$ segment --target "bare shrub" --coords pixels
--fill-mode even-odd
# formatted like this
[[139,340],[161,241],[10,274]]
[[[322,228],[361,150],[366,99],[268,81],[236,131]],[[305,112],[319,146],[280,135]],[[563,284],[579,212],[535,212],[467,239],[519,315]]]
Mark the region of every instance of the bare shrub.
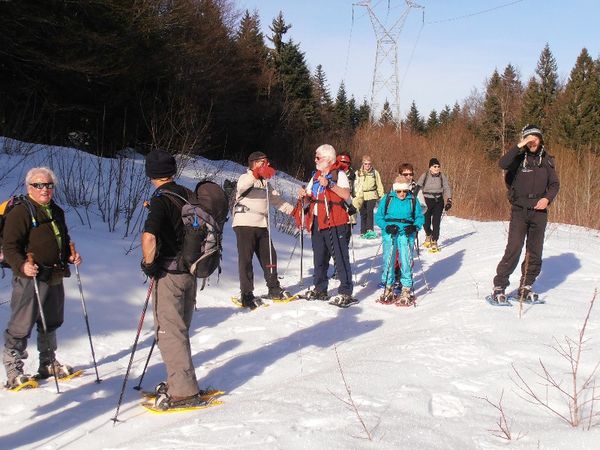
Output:
[[499,418],[497,420],[495,429],[488,429],[487,431],[491,432],[495,436],[509,441],[513,440],[518,440],[523,437],[520,432],[514,437],[511,431],[512,421],[509,423],[506,416],[502,402],[504,394],[504,390],[503,390],[497,403],[490,401],[487,396],[483,397],[475,397],[484,401],[495,409],[496,409],[499,414]]
[[[539,380],[538,382],[543,388],[542,392],[533,386],[513,364],[513,371],[517,378],[512,380],[517,387],[522,398],[531,403],[544,408],[572,427],[582,427],[587,430],[600,424],[600,412],[595,410],[596,401],[600,401],[600,394],[596,390],[596,376],[600,361],[596,364],[589,374],[582,376],[581,371],[583,354],[588,340],[584,337],[597,294],[597,288],[592,298],[577,340],[564,336],[564,342],[560,342],[555,337],[555,344],[550,347],[567,362],[568,383],[551,373],[546,364],[539,358],[539,364],[541,372],[532,371]],[[569,411],[565,411],[560,404],[566,404]],[[553,399],[551,395],[560,399],[560,401]],[[570,386],[564,387],[565,383]]]

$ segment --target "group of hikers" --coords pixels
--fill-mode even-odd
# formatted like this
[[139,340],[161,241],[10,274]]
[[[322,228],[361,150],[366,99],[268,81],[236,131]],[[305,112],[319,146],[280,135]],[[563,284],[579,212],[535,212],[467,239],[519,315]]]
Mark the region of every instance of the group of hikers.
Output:
[[[270,234],[270,208],[292,215],[301,231],[311,235],[314,268],[312,288],[302,296],[307,300],[326,300],[337,307],[348,307],[356,302],[349,253],[354,213],[359,209],[361,220],[361,237],[369,239],[375,234],[374,223],[381,229],[382,259],[380,283],[384,293],[378,299],[381,303],[409,305],[414,301],[412,267],[413,253],[418,232],[423,226],[426,236],[424,244],[437,251],[442,212],[452,208],[452,191],[438,159],[432,157],[427,171],[415,182],[413,165],[403,162],[389,192],[385,192],[370,157],[364,155],[361,168],[353,174],[348,153],[337,154],[332,145],[318,146],[314,154],[315,169],[310,179],[298,192],[298,200],[295,206],[285,201],[268,181],[276,174],[265,152],[254,152],[249,156],[247,171],[239,177],[236,188],[232,223],[237,242],[241,306],[252,309],[260,305],[262,299],[254,296],[253,254],[258,256],[271,299],[284,299],[292,296],[280,284],[277,272],[277,255]],[[64,305],[63,277],[69,276],[69,264],[79,265],[82,260],[71,243],[63,211],[53,200],[57,178],[49,168],[35,167],[24,177],[28,200],[17,203],[5,217],[2,246],[5,260],[13,271],[10,319],[4,333],[3,361],[7,377],[6,388],[14,389],[32,378],[23,372],[28,339],[35,324],[40,364],[36,378],[73,374],[73,368],[56,360],[56,331],[63,323]],[[173,181],[177,168],[175,158],[164,150],[153,150],[146,156],[145,172],[156,191],[148,205],[148,213],[142,235],[142,271],[153,281],[149,293],[153,298],[155,339],[166,367],[167,380],[156,389],[155,407],[162,410],[201,405],[207,401],[198,386],[191,354],[189,332],[196,299],[197,277],[176,263],[184,250],[185,228],[182,218],[182,203],[173,200],[171,196],[189,199],[193,192]],[[544,151],[542,131],[534,125],[523,128],[521,141],[501,158],[499,166],[511,173],[510,188],[512,209],[507,247],[494,279],[493,300],[499,303],[505,302],[509,276],[516,268],[525,238],[527,255],[522,267],[520,290],[526,296],[532,293],[531,285],[540,272],[543,241],[548,205],[557,194],[559,185],[552,158]],[[328,269],[332,258],[339,283],[337,294],[330,298]],[[171,195],[155,195],[166,191]]]

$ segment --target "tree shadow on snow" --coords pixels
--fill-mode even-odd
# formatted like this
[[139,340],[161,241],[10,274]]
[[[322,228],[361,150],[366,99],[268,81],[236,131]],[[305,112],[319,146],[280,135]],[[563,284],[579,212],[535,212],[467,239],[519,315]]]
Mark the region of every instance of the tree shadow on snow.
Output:
[[443,248],[445,248],[449,247],[455,243],[472,235],[476,233],[475,231],[470,231],[472,232],[463,233],[463,234],[445,239],[441,243]]
[[340,310],[337,316],[314,325],[310,327],[299,330],[288,336],[278,339],[274,342],[233,358],[221,366],[210,371],[205,378],[214,385],[228,392],[233,391],[261,373],[277,361],[290,354],[295,353],[304,348],[312,346],[323,349],[331,347],[335,344],[367,333],[379,327],[384,322],[380,320],[357,321],[356,315],[361,311],[358,307],[354,306],[346,310]]
[[581,268],[581,263],[574,253],[562,253],[564,254],[549,257],[543,259],[542,270],[536,282],[537,290],[539,293],[543,293],[559,286],[566,280],[568,276]]

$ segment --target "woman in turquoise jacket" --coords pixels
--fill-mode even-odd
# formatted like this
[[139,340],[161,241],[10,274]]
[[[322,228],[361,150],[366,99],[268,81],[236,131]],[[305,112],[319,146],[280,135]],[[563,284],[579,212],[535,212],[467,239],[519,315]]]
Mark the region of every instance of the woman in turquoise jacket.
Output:
[[[383,269],[381,277],[382,284],[386,286],[379,300],[382,303],[397,303],[401,305],[411,304],[413,300],[412,289],[412,254],[416,232],[424,225],[424,217],[419,202],[415,199],[411,191],[411,187],[406,177],[400,175],[396,179],[390,192],[384,195],[379,203],[375,218],[376,224],[382,229],[383,263]],[[401,279],[402,289],[399,298],[395,298],[393,290],[395,279],[394,267],[396,251],[399,251],[399,259],[401,267]]]

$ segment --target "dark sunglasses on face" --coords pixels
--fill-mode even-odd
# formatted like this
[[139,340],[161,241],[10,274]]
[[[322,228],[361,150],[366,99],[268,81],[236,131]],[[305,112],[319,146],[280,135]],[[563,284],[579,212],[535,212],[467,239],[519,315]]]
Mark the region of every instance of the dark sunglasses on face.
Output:
[[54,183],[50,182],[51,183],[30,183],[30,186],[34,187],[36,189],[41,190],[44,188],[50,189],[48,190],[54,189],[55,186]]
[[409,190],[398,190],[395,192],[400,193],[404,193],[406,194],[410,192]]
[[413,175],[412,171],[411,173],[402,173],[403,176],[413,176]]

